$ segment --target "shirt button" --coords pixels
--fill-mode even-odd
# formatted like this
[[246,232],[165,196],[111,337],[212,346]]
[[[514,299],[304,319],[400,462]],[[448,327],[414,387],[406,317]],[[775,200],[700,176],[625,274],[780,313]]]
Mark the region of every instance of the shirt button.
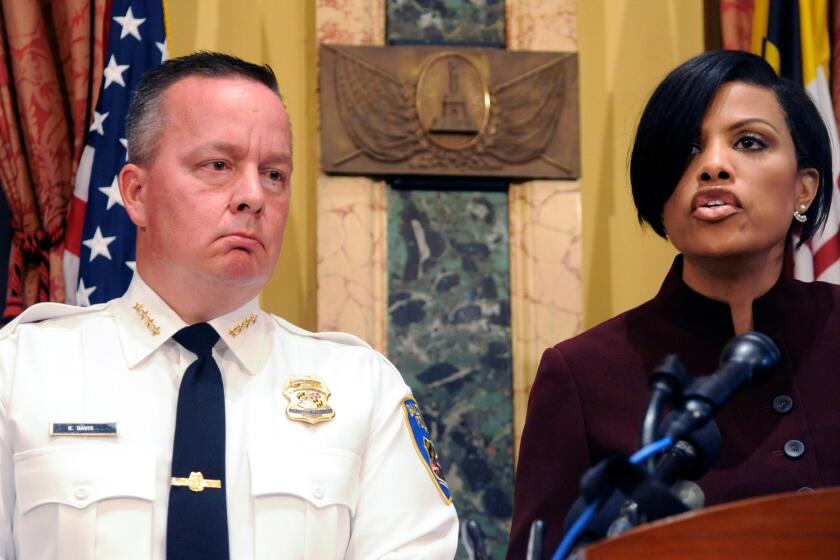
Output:
[[74,496],[79,500],[85,500],[89,495],[88,489],[84,487],[80,487],[75,490]]
[[793,439],[787,442],[784,446],[784,451],[785,455],[792,459],[796,459],[802,456],[805,451],[805,447],[804,443],[798,440]]
[[323,498],[324,494],[322,487],[318,485],[317,485],[313,487],[312,494],[316,499],[319,499]]
[[793,407],[793,400],[789,395],[781,394],[776,396],[773,400],[772,405],[774,411],[780,414],[785,414],[789,412]]

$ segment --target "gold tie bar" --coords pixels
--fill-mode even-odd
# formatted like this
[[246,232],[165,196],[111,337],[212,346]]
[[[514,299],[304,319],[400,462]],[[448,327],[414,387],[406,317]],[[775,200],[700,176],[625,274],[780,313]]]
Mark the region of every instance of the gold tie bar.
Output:
[[191,472],[188,478],[180,477],[171,477],[171,486],[187,486],[192,492],[201,492],[206,488],[222,488],[221,480],[205,479],[201,472]]

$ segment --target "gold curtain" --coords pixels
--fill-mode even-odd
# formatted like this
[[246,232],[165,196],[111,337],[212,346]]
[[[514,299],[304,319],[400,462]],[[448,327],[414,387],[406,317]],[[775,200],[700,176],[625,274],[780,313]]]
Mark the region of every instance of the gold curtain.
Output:
[[64,301],[64,284],[61,269],[65,219],[73,187],[72,181],[81,153],[90,116],[100,84],[104,53],[103,39],[106,29],[106,0],[1,0],[0,5],[0,179],[11,213],[12,240],[4,320],[10,320],[28,306],[39,301]]

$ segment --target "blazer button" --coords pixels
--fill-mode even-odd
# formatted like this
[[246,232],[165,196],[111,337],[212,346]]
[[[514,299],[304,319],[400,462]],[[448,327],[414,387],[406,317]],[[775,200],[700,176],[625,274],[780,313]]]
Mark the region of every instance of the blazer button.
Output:
[[798,440],[794,439],[787,442],[784,446],[784,451],[785,455],[792,459],[797,459],[803,455],[805,451],[805,447],[804,443]]
[[781,394],[775,397],[772,402],[772,406],[775,412],[782,414],[787,414],[793,407],[793,399],[789,395]]
[[798,493],[807,492],[812,492],[813,490],[813,488],[807,486],[803,486],[797,490]]

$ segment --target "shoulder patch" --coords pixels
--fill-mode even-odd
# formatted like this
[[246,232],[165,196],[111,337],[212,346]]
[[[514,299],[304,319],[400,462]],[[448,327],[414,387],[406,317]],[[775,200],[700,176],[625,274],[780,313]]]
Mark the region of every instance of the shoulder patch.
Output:
[[412,438],[413,444],[418,455],[423,462],[426,469],[435,484],[445,504],[452,504],[451,492],[444,477],[443,470],[429,431],[416,400],[411,396],[402,401],[405,424]]

